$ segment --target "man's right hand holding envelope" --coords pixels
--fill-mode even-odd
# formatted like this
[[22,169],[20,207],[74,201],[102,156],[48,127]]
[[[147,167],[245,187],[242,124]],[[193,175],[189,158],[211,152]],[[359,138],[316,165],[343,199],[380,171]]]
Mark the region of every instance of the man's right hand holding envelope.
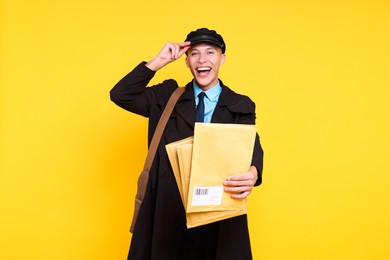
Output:
[[223,184],[224,184],[224,191],[230,193],[232,198],[240,199],[245,198],[250,194],[257,180],[258,176],[257,168],[255,166],[251,166],[248,172],[246,173],[231,176],[227,177]]

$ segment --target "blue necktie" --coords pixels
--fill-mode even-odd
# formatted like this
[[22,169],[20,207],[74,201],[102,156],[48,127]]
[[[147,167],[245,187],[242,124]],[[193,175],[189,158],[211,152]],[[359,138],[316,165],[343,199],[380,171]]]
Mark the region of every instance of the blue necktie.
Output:
[[199,100],[198,105],[196,109],[196,122],[204,122],[204,113],[205,109],[204,100],[205,94],[204,92],[200,92],[198,96]]

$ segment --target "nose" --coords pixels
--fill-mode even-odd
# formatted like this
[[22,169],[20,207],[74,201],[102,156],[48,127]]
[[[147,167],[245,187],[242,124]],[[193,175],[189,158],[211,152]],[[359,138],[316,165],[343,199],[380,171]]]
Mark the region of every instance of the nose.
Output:
[[201,63],[203,63],[207,61],[206,54],[204,53],[200,53],[198,58],[198,62]]

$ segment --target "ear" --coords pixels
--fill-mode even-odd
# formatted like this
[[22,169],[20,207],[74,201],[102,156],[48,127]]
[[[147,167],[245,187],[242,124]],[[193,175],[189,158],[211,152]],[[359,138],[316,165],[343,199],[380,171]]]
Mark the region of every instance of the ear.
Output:
[[189,69],[189,64],[188,57],[187,55],[185,59],[186,65]]
[[221,66],[225,63],[226,59],[226,55],[225,54],[221,54],[221,58],[220,65]]

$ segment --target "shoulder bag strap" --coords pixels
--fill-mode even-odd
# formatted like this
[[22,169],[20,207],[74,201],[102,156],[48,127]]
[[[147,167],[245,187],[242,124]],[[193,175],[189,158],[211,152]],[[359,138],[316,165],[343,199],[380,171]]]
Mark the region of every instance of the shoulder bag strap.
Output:
[[135,201],[133,217],[130,229],[130,233],[134,231],[135,225],[137,220],[140,207],[143,201],[149,177],[149,172],[153,162],[163,132],[168,120],[177,101],[184,91],[186,89],[183,87],[178,87],[172,94],[160,118],[151,141],[146,159],[143,170],[140,175],[138,179],[137,186],[137,191]]
[[149,149],[144,166],[144,171],[150,171],[158,146],[159,143],[161,139],[162,134],[169,118],[177,101],[184,91],[184,87],[178,87],[172,94],[159,120],[158,124],[156,128],[150,144]]

